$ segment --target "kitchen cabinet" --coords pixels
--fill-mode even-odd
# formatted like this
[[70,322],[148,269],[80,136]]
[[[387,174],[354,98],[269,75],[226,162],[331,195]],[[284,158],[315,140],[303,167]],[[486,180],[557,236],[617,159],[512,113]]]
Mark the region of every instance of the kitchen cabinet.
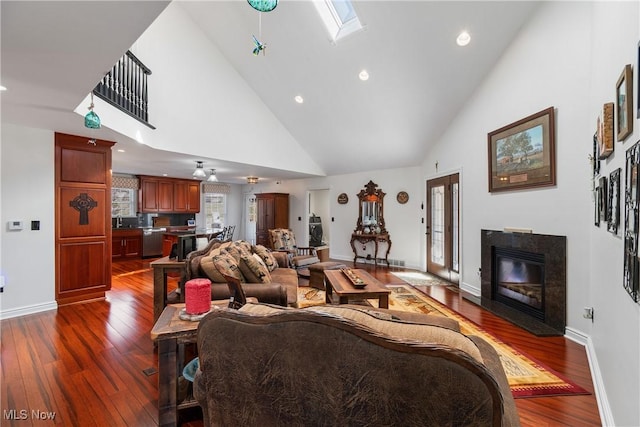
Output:
[[200,182],[184,181],[175,181],[173,189],[173,211],[177,212],[196,213],[200,211]]
[[256,195],[257,214],[256,231],[256,243],[266,247],[271,248],[271,243],[269,233],[269,229],[282,228],[289,228],[289,194],[283,193],[262,193]]
[[139,201],[138,205],[141,213],[198,213],[200,210],[200,182],[170,178],[147,176],[139,176]]
[[112,259],[129,258],[137,258],[142,256],[142,234],[141,229],[112,229]]

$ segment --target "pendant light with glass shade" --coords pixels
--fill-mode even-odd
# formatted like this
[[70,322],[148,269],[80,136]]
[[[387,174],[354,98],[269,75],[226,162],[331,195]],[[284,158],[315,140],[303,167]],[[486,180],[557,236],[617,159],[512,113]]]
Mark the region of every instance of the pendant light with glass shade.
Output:
[[93,111],[94,107],[93,97],[93,93],[91,93],[91,102],[88,108],[91,111],[85,115],[85,119],[84,123],[86,128],[93,129],[101,129],[101,121],[98,115]]
[[210,174],[207,180],[207,182],[218,182],[218,178],[217,178],[215,169],[210,169]]
[[201,161],[196,161],[197,165],[192,175],[195,177],[200,178],[204,178],[206,177],[206,173],[203,168],[203,162]]

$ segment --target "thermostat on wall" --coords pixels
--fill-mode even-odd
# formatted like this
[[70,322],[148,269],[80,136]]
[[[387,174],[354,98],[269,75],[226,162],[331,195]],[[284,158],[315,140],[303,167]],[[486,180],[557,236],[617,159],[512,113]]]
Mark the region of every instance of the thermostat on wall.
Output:
[[8,224],[8,230],[13,231],[18,231],[23,230],[24,225],[23,222],[24,221],[9,221]]

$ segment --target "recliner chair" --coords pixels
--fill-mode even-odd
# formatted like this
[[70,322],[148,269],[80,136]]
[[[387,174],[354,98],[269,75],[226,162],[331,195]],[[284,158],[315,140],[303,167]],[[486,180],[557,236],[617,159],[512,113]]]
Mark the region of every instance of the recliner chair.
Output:
[[298,247],[296,244],[295,236],[292,230],[280,228],[281,229],[270,229],[269,232],[271,244],[274,251],[283,251],[288,253],[290,267],[296,269],[306,268],[310,265],[320,262],[315,248],[311,247]]

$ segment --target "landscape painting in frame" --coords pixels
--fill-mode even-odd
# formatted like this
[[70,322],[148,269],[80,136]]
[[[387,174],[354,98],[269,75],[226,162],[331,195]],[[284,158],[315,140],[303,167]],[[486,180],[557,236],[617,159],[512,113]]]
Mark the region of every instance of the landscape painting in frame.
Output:
[[488,146],[489,192],[495,192],[545,186],[552,186],[556,184],[555,156],[555,131],[554,106],[546,109],[492,132],[488,134]]

